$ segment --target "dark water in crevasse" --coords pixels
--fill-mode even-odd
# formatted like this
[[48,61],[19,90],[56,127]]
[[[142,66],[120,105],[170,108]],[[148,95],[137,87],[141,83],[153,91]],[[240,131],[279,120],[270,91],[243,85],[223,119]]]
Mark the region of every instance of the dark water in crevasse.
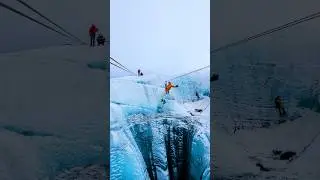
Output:
[[197,131],[197,126],[193,123],[191,118],[187,117],[161,116],[152,118],[152,120],[140,116],[138,122],[136,117],[129,118],[131,125],[131,131],[145,162],[150,179],[155,180],[167,178],[171,180],[190,179],[197,179],[192,176],[191,170],[192,150],[192,144],[194,136]]

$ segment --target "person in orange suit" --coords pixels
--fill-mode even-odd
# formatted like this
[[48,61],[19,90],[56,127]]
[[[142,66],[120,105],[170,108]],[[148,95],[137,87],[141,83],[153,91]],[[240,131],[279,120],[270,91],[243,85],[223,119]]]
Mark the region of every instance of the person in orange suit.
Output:
[[169,94],[171,88],[174,87],[178,87],[178,85],[175,86],[170,82],[169,81],[165,88],[165,93],[168,94]]

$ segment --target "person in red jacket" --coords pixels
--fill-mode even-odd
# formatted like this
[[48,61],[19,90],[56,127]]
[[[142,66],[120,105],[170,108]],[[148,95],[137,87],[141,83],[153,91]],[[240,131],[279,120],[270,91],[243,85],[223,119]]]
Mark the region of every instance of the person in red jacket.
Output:
[[89,30],[90,40],[90,46],[95,46],[95,38],[97,31],[98,33],[98,28],[93,24],[92,24]]

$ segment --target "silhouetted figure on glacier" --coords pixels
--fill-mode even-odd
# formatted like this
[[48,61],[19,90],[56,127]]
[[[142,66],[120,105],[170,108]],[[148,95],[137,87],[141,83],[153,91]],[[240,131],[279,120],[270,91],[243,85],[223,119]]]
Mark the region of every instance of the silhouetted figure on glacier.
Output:
[[282,117],[286,115],[286,112],[284,108],[283,102],[280,96],[277,96],[275,99],[275,105],[277,110],[278,110],[280,117]]
[[210,81],[217,81],[219,79],[219,75],[215,73],[210,77]]
[[97,40],[98,46],[103,45],[104,47],[105,41],[106,41],[104,36],[100,33],[97,38]]
[[95,40],[96,34],[98,32],[98,28],[93,24],[92,24],[89,30],[90,42],[90,46],[93,47],[95,46],[95,42],[96,38]]
[[200,96],[198,92],[196,90],[196,94],[195,92],[198,102],[200,100]]
[[138,70],[138,76],[143,76],[143,74],[141,70],[139,68]]

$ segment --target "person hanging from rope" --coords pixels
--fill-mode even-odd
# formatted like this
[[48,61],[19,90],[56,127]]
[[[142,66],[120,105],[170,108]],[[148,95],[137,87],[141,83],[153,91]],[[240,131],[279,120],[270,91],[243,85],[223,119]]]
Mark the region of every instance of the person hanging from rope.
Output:
[[192,99],[192,102],[199,101],[200,100],[200,96],[198,92],[199,91],[195,91],[195,95],[197,99]]
[[283,102],[280,96],[277,96],[275,99],[275,105],[277,110],[278,110],[280,117],[284,117],[282,116],[286,115],[286,112],[284,108]]
[[200,96],[197,90],[195,94],[196,95],[198,102],[200,100]]
[[98,46],[103,45],[104,46],[105,41],[106,41],[104,36],[103,36],[100,32],[97,38],[97,40]]
[[98,32],[98,28],[93,24],[92,24],[89,30],[90,40],[90,46],[93,47],[95,46],[95,39],[96,41],[95,37],[97,32]]
[[165,86],[165,93],[168,94],[169,94],[171,88],[174,87],[178,87],[178,85],[174,86],[171,82],[167,82],[169,83]]

